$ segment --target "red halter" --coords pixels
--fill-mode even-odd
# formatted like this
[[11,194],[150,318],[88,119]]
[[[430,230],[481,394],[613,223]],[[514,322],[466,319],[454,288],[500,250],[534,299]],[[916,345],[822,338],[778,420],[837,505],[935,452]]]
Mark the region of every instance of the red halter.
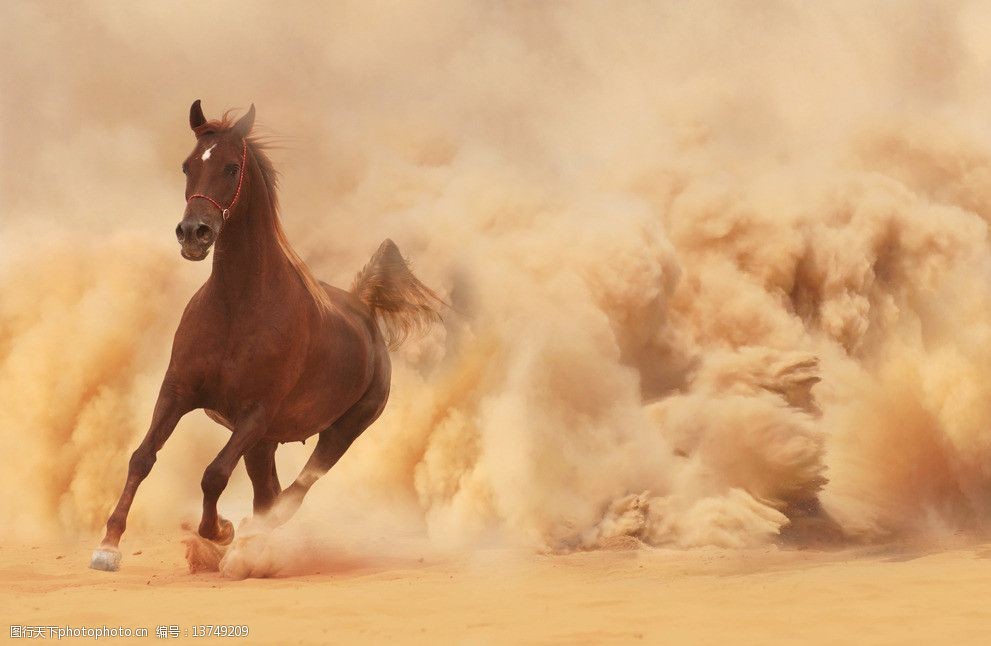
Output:
[[193,198],[201,198],[208,201],[218,208],[221,212],[225,223],[228,219],[230,214],[230,210],[234,207],[238,200],[242,186],[246,165],[246,139],[243,143],[242,162],[239,172],[239,178],[236,190],[232,200],[227,208],[222,207],[216,200],[208,196],[200,194],[194,194],[187,199],[187,205]]

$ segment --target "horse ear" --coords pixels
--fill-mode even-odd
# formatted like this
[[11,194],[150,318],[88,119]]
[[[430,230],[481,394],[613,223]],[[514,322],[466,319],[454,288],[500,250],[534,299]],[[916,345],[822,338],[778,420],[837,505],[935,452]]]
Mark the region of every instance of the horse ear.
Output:
[[238,120],[231,130],[240,137],[246,137],[251,131],[255,118],[255,108],[253,102],[247,112],[247,113]]
[[191,129],[195,131],[199,127],[203,125],[206,121],[202,111],[200,100],[196,99],[192,104],[190,108],[189,121]]

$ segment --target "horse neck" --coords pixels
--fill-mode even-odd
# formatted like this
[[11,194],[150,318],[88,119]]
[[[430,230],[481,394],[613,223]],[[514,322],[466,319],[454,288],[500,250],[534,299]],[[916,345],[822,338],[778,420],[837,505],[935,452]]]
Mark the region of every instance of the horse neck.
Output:
[[292,275],[293,270],[289,260],[279,243],[277,232],[277,214],[269,194],[269,188],[256,164],[250,159],[248,163],[249,172],[240,208],[235,208],[223,228],[215,246],[211,280],[215,281],[223,297],[240,306],[248,306],[260,296],[274,293],[283,293],[293,284]]

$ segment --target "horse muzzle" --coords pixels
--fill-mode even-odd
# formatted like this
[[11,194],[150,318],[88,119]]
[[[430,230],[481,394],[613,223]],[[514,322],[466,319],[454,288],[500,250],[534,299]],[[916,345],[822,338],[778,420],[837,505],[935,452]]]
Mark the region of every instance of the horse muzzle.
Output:
[[206,258],[210,248],[217,238],[217,231],[209,224],[195,217],[185,217],[177,226],[175,232],[181,248],[181,255],[188,260],[199,261]]

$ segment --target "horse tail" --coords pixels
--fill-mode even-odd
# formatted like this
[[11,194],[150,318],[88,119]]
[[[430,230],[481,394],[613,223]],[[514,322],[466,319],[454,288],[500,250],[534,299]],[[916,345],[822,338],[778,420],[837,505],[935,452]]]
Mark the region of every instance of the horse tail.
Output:
[[368,306],[372,313],[382,324],[385,330],[387,343],[390,349],[396,349],[411,335],[424,333],[429,325],[441,320],[440,309],[445,303],[436,293],[416,278],[395,243],[390,239],[386,239],[355,278],[351,287],[351,293]]

